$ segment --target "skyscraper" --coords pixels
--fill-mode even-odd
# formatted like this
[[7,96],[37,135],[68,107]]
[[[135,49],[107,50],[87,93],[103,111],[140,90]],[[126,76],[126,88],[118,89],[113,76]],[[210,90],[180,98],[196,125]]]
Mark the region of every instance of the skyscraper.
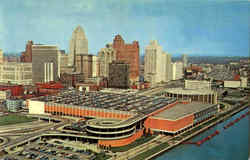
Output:
[[166,81],[170,81],[172,77],[172,73],[171,62],[172,62],[171,58],[171,54],[167,53],[165,53],[166,55],[166,73],[165,78],[166,76]]
[[129,64],[130,65],[129,78],[132,83],[138,81],[139,81],[139,42],[134,40],[132,44],[126,44],[123,39],[120,35],[116,35],[113,41],[113,48],[115,49],[116,53],[116,60],[122,61]]
[[60,55],[61,55],[60,51],[57,46],[53,45],[32,45],[32,75],[33,83],[40,82],[44,82],[53,81],[57,80],[60,76]]
[[188,63],[187,54],[182,54],[182,59],[183,67],[186,68]]
[[92,77],[98,77],[99,75],[99,63],[100,65],[99,60],[98,56],[93,55],[92,58]]
[[112,44],[108,44],[107,43],[106,48],[102,48],[98,53],[98,55],[100,66],[100,75],[101,77],[105,77],[107,78],[109,74],[109,63],[111,63],[111,62],[116,60],[116,53],[114,49],[112,48]]
[[32,49],[33,41],[29,40],[26,45],[26,48],[24,52],[23,51],[20,58],[21,62],[27,62],[31,63],[32,61]]
[[174,62],[176,63],[172,63],[172,80],[176,80],[184,78],[183,77],[183,63],[181,62]]
[[84,79],[89,78],[93,77],[92,76],[92,59],[93,55],[78,55],[74,58],[76,59],[75,62],[75,66],[76,70],[74,70],[78,73],[79,73],[83,74],[84,78]]
[[162,51],[162,47],[160,46],[156,40],[152,40],[148,46],[146,46],[145,51],[144,70],[144,79],[149,82],[153,85],[162,81],[166,81],[167,62],[169,57]]
[[71,66],[75,65],[75,57],[78,55],[87,55],[88,53],[88,41],[86,37],[85,33],[82,27],[80,26],[78,26],[73,32],[72,37],[70,41],[69,48],[70,52],[69,53],[69,66]]

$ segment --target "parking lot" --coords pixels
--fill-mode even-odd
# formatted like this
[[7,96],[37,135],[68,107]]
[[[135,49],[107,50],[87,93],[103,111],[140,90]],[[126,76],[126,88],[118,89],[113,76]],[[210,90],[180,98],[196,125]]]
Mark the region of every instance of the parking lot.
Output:
[[38,141],[28,145],[27,145],[21,148],[17,148],[17,150],[21,150],[16,152],[15,153],[4,156],[1,160],[84,160],[90,160],[95,159],[95,155],[92,151],[88,150],[78,149],[72,147],[66,146],[60,141],[53,141],[57,144],[53,144],[45,142]]

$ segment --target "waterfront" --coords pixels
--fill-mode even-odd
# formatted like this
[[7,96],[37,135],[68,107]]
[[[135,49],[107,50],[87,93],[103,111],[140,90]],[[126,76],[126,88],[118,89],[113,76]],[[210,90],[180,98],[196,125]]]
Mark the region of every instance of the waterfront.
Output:
[[201,160],[199,159],[208,160],[246,160],[248,156],[248,147],[249,121],[248,117],[244,118],[234,125],[224,131],[223,126],[237,118],[248,111],[248,108],[240,112],[222,123],[215,126],[203,133],[189,140],[191,142],[200,140],[214,132],[215,130],[219,130],[220,134],[214,137],[210,140],[206,142],[199,147],[195,145],[185,144],[179,146],[165,153],[156,159],[157,160]]

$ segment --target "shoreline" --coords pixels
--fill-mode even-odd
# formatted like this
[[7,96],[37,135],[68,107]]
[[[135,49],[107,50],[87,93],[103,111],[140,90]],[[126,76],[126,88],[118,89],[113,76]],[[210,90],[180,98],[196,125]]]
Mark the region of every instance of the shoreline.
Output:
[[[178,142],[169,146],[166,148],[154,154],[149,157],[146,158],[146,160],[152,160],[158,157],[163,154],[169,150],[174,149],[172,148],[176,147],[186,141],[201,133],[218,124],[222,122],[236,114],[245,109],[248,108],[248,105],[243,105],[245,106],[242,106],[238,108],[227,111],[227,112],[231,112],[225,115],[226,116],[221,117],[217,120],[214,122],[213,122],[205,127],[199,130],[184,138]],[[216,118],[215,116],[214,118]]]

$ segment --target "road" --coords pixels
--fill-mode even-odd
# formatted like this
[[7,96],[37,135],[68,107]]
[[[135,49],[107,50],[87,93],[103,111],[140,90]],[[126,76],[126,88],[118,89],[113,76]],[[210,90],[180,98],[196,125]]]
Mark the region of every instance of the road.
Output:
[[35,122],[30,122],[22,124],[14,125],[12,125],[0,126],[0,135],[6,134],[14,132],[19,132],[23,130],[34,129],[34,127],[38,128],[41,127],[48,126],[48,123],[47,123],[40,121],[33,121]]
[[1,146],[1,148],[2,150],[13,146],[22,142],[26,141],[30,139],[38,136],[49,131],[51,131],[51,127],[52,128],[55,130],[60,127],[67,124],[68,123],[70,122],[63,120],[65,121],[63,121],[59,123],[54,123],[51,125],[47,125],[46,127],[42,126],[40,130],[33,132],[29,134],[22,135],[22,136],[17,138],[17,139],[12,140],[5,144]]

